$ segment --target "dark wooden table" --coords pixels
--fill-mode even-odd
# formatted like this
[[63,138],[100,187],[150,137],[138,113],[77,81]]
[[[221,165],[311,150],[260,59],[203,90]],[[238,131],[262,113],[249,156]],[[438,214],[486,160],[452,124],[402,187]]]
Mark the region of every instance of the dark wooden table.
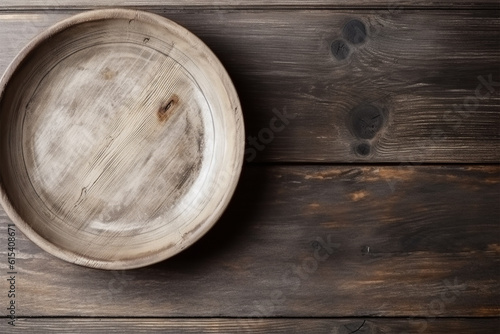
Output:
[[176,257],[150,267],[127,271],[99,271],[66,263],[45,253],[16,230],[15,327],[9,325],[7,226],[11,222],[0,209],[0,301],[0,333],[54,333],[225,332],[270,333],[499,333],[500,269],[500,9],[498,1],[425,0],[411,1],[371,0],[278,0],[192,0],[135,0],[59,0],[48,6],[45,0],[2,0],[0,7],[0,73],[34,35],[63,18],[88,9],[117,5],[147,10],[172,19],[198,35],[218,55],[232,77],[242,100],[248,140],[247,160],[236,194],[224,216],[202,240]]

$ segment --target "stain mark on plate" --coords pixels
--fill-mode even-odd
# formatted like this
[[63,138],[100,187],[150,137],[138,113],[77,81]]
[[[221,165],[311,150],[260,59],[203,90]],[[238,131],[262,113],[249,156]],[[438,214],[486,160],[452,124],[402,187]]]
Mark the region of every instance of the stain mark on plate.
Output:
[[175,94],[169,99],[164,101],[161,105],[157,112],[158,120],[162,123],[166,122],[172,115],[175,110],[179,102],[179,97]]

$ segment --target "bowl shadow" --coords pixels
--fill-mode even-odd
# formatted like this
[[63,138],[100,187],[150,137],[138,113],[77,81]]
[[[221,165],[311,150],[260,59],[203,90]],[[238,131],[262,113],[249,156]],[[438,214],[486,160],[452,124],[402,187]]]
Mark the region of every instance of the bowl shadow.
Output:
[[145,268],[165,270],[182,271],[188,267],[192,268],[212,261],[219,256],[223,255],[236,249],[241,242],[250,226],[255,223],[255,218],[258,213],[258,200],[266,190],[267,185],[265,169],[260,166],[244,165],[241,176],[233,196],[228,206],[221,217],[217,222],[206,234],[187,249],[169,259],[147,267]]

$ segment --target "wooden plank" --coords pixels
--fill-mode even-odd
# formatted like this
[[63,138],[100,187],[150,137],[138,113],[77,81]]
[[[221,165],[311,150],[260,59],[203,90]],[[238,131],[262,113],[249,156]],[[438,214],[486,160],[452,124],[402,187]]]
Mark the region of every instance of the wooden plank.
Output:
[[[479,163],[500,161],[500,41],[497,36],[500,25],[499,11],[405,11],[371,10],[347,11],[319,10],[304,11],[272,10],[264,11],[248,10],[193,11],[160,10],[156,12],[176,21],[194,32],[214,50],[228,70],[235,83],[243,105],[248,141],[246,161],[319,162],[370,162],[415,163],[466,162]],[[0,15],[0,45],[4,46],[0,62],[2,73],[23,46],[39,31],[74,12],[43,13],[28,13]],[[357,38],[353,33],[363,28],[350,24],[343,38],[342,28],[353,19],[362,20],[368,32],[364,42],[356,45],[346,42],[351,51],[347,59],[337,60],[330,50],[333,41]],[[345,49],[337,45],[334,50],[337,57],[342,57]]]
[[0,10],[53,9],[89,9],[109,7],[129,7],[150,9],[167,8],[208,8],[212,7],[235,8],[249,8],[253,7],[266,8],[327,8],[334,9],[339,8],[374,7],[385,8],[451,8],[455,9],[464,8],[498,8],[498,2],[494,0],[477,0],[473,1],[453,0],[375,0],[368,1],[364,0],[353,1],[345,0],[275,0],[271,1],[259,0],[171,0],[167,2],[160,0],[99,0],[95,1],[89,0],[53,0],[49,2],[42,0],[3,0],[0,4]]
[[[105,271],[85,268],[66,263],[40,250],[17,231],[16,248],[16,316],[29,316],[214,317],[363,317],[374,316],[403,317],[482,317],[499,315],[500,285],[498,278],[500,259],[500,166],[452,166],[388,167],[254,166],[245,168],[234,198],[225,214],[210,232],[192,247],[172,259],[141,269],[126,271]],[[0,271],[3,283],[0,289],[7,292],[7,218],[0,218]],[[7,293],[0,293],[0,305],[8,305]],[[2,306],[0,315],[6,316],[8,311]]]
[[104,318],[86,319],[77,318],[63,319],[36,319],[19,319],[16,324],[16,328],[11,328],[11,333],[35,333],[44,332],[57,333],[80,332],[89,333],[148,333],[152,331],[166,333],[306,333],[350,334],[355,332],[360,334],[377,333],[422,333],[447,334],[451,332],[459,334],[464,333],[489,334],[498,332],[500,323],[498,318],[478,319],[363,319],[225,319],[108,319]]

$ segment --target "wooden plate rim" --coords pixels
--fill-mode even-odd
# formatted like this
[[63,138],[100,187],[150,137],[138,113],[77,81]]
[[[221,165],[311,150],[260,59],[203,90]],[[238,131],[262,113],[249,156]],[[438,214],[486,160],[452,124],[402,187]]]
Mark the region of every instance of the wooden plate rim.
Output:
[[57,246],[41,236],[18,214],[11,202],[0,175],[0,203],[7,214],[25,236],[45,251],[65,261],[83,266],[101,269],[114,270],[132,269],[142,267],[163,261],[186,249],[202,237],[217,222],[229,203],[237,186],[243,165],[245,142],[245,137],[241,105],[234,85],[223,65],[217,57],[204,42],[191,32],[177,23],[159,15],[139,10],[116,8],[100,9],[83,12],[65,19],[51,26],[36,36],[23,48],[9,65],[0,80],[0,101],[2,101],[6,89],[13,76],[26,57],[45,41],[55,35],[75,25],[92,21],[112,19],[123,19],[136,20],[161,26],[169,30],[173,30],[179,33],[191,44],[203,49],[204,53],[210,57],[210,61],[220,75],[220,79],[224,84],[233,104],[235,115],[238,140],[235,157],[235,167],[231,174],[230,186],[227,190],[224,197],[210,217],[203,225],[196,238],[192,238],[181,248],[172,252],[170,248],[165,251],[143,257],[119,261],[107,261],[83,256]]

